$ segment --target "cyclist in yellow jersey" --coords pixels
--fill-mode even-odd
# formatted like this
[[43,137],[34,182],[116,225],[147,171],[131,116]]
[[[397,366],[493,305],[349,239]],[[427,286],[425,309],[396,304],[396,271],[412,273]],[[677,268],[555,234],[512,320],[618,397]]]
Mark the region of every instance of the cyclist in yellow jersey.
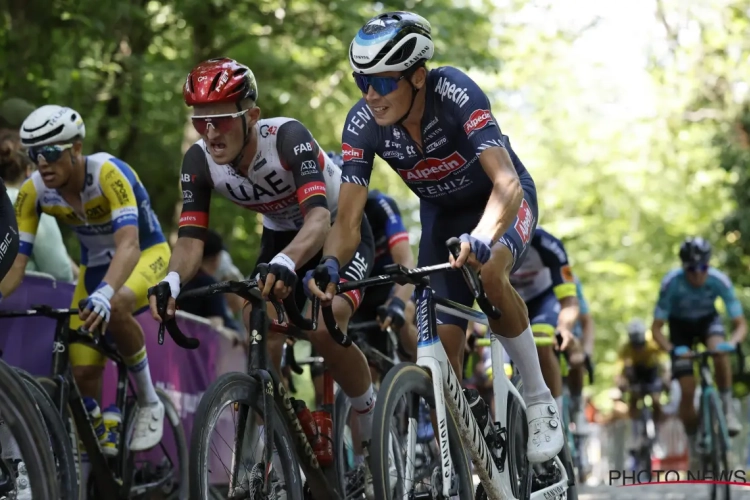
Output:
[[[79,301],[86,300],[78,318],[71,318],[71,327],[91,332],[109,331],[137,384],[139,405],[131,446],[132,451],[146,450],[158,444],[163,434],[164,407],[154,390],[146,355],[143,330],[132,314],[148,306],[147,289],[165,276],[170,250],[151,206],[148,195],[134,170],[127,164],[107,153],[99,153],[88,156],[82,155],[82,141],[85,136],[85,126],[79,113],[69,108],[49,104],[36,110],[23,122],[20,133],[22,143],[39,169],[21,186],[15,205],[21,242],[19,252],[11,270],[0,285],[0,299],[12,293],[21,282],[26,264],[31,253],[41,213],[50,214],[74,230],[81,242],[81,267],[72,307],[78,307]],[[75,344],[70,346],[70,359],[77,385],[84,397],[99,399],[105,358],[95,350]],[[100,438],[103,446],[113,445]]]
[[667,371],[664,352],[654,340],[646,338],[646,327],[644,322],[639,319],[634,319],[627,325],[628,342],[620,348],[619,358],[623,368],[618,381],[618,385],[628,387],[630,393],[629,402],[629,410],[631,421],[633,425],[632,434],[634,442],[641,438],[644,430],[640,428],[638,402],[647,394],[651,395],[655,421],[659,421],[662,413],[659,398],[664,386],[663,380]]

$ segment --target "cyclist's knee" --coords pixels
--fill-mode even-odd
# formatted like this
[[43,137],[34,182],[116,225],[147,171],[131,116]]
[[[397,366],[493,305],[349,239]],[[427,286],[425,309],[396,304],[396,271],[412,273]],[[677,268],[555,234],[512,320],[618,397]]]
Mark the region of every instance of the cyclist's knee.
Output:
[[132,291],[123,287],[114,295],[110,301],[111,309],[111,321],[117,322],[125,320],[129,317],[131,317],[136,304],[136,298]]
[[[346,298],[339,296],[335,296],[332,305],[333,314],[337,325],[341,331],[345,333],[350,319],[354,311],[348,297]],[[316,349],[320,350],[326,346],[335,344],[335,340],[331,337],[324,320],[322,310],[319,315],[317,329],[310,334],[310,339]]]

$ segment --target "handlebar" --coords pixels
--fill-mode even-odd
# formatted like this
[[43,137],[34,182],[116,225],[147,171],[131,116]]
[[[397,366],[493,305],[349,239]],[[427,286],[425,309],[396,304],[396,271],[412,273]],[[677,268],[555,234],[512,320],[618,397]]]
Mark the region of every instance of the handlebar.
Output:
[[[460,269],[466,282],[470,289],[482,312],[490,318],[496,320],[501,318],[501,312],[495,306],[490,303],[483,289],[481,281],[477,272],[467,265],[463,265]],[[453,237],[446,241],[446,245],[455,259],[457,259],[460,253],[461,246],[460,239]]]
[[[183,292],[177,297],[176,303],[193,298],[200,298],[216,294],[233,293],[247,300],[257,307],[264,307],[266,301],[261,295],[258,285],[259,281],[264,280],[268,273],[268,264],[262,264],[258,266],[260,279],[253,279],[242,281],[225,281]],[[298,309],[292,293],[280,304],[272,295],[269,302],[275,307],[279,323],[285,323],[287,315],[292,324],[303,330],[316,330],[318,313],[320,308],[320,302],[316,299],[312,301],[312,320],[306,319]],[[176,319],[174,318],[160,324],[158,335],[158,343],[163,345],[165,328],[178,346],[187,349],[195,349],[201,344],[198,339],[188,337],[182,333],[177,324]],[[170,291],[156,288],[154,292],[157,298],[157,303],[161,306],[158,311],[161,317],[166,317],[166,308],[169,296],[163,296]],[[324,316],[327,308],[332,317],[332,312],[328,306],[324,311]]]
[[28,309],[20,311],[0,311],[0,318],[25,317],[38,316],[56,319],[64,318],[64,317],[78,314],[79,309],[63,308],[56,308],[46,305],[31,305]]

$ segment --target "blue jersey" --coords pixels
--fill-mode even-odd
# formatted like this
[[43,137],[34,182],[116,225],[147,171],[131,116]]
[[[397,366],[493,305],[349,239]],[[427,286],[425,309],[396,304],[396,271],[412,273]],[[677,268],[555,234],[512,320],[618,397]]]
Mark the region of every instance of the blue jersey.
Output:
[[743,314],[742,306],[736,297],[731,280],[724,274],[716,269],[709,267],[707,279],[703,286],[696,288],[689,284],[684,273],[683,269],[676,269],[669,272],[663,279],[654,314],[655,319],[666,320],[673,318],[683,320],[696,320],[716,314],[715,303],[717,297],[721,297],[724,303],[730,318],[736,318]]
[[531,241],[529,250],[522,264],[510,275],[510,283],[525,302],[527,303],[552,291],[559,300],[574,296],[576,292],[572,270],[564,246],[561,241],[540,227],[537,227]]
[[394,262],[391,255],[391,249],[398,243],[404,241],[409,242],[408,234],[403,223],[399,209],[396,203],[391,197],[376,190],[368,192],[368,198],[365,208],[365,213],[372,229],[375,242],[375,258],[372,275],[377,275],[382,272],[385,266]]
[[492,190],[492,183],[479,162],[479,156],[486,148],[501,147],[508,151],[522,185],[534,186],[531,176],[512,150],[507,136],[503,135],[492,113],[488,98],[475,82],[463,72],[453,67],[441,67],[429,71],[426,82],[425,106],[421,129],[422,148],[411,138],[404,128],[399,125],[380,127],[375,121],[363,98],[349,111],[342,136],[343,171],[341,181],[368,186],[375,154],[383,159],[396,171],[419,198],[437,206],[451,209],[481,207],[485,206]]

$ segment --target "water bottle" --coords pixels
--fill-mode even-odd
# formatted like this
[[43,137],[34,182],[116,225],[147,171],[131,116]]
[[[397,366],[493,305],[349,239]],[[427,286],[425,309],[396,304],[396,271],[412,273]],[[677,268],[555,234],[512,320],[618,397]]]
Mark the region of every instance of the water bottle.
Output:
[[330,466],[333,462],[333,438],[332,419],[330,414],[326,411],[316,411],[311,413],[319,431],[319,438],[314,448],[316,456],[320,464],[324,466]]
[[106,437],[106,430],[104,425],[100,408],[96,400],[89,397],[84,397],[83,401],[91,422],[95,431],[96,435],[100,442]]
[[314,448],[319,438],[319,429],[310,411],[307,407],[304,401],[291,398],[292,407],[298,418],[301,426],[311,445]]
[[120,431],[122,420],[122,415],[119,408],[116,405],[112,404],[104,412],[102,417],[105,430],[105,438],[100,438],[100,442],[104,454],[108,456],[116,456],[118,452],[118,448],[120,436]]
[[486,442],[491,451],[494,451],[495,433],[494,424],[488,407],[481,397],[476,389],[464,389],[464,394],[466,398],[473,415]]

